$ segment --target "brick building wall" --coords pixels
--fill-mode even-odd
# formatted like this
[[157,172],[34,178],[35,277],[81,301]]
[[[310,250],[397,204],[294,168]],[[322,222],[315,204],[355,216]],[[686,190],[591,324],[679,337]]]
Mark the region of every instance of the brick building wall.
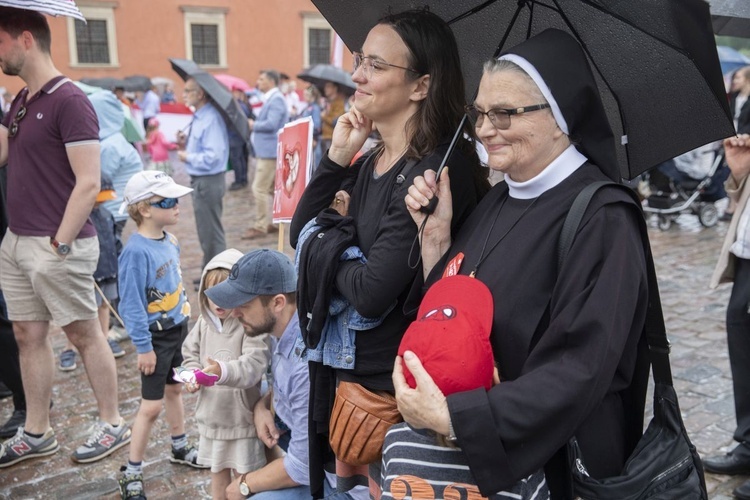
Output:
[[[311,63],[331,56],[325,54],[327,48],[333,45],[333,32],[310,0],[77,0],[77,4],[90,22],[84,27],[67,18],[49,18],[52,35],[52,55],[58,69],[73,79],[108,77],[121,78],[131,75],[161,76],[173,80],[178,98],[182,87],[181,79],[171,70],[168,57],[209,61],[200,65],[212,73],[226,73],[243,78],[253,85],[261,69],[272,68],[294,76]],[[0,85],[15,93],[24,86],[19,78],[0,75]],[[351,66],[351,55],[344,54],[344,66]]]

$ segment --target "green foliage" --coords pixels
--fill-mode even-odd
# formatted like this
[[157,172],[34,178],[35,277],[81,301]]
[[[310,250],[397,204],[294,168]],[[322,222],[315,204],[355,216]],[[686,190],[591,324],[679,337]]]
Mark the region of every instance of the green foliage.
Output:
[[735,37],[727,36],[715,36],[717,46],[718,45],[722,45],[731,47],[737,50],[750,57],[750,39],[746,38]]

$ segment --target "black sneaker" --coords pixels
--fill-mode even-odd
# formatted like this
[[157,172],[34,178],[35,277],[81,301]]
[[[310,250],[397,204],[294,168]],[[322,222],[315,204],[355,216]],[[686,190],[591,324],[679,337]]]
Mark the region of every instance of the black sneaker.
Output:
[[172,456],[169,461],[176,464],[181,464],[200,469],[207,469],[211,466],[197,463],[198,451],[194,446],[189,445],[178,450],[172,447]]
[[12,391],[2,382],[0,382],[0,399],[2,399],[10,397],[13,395]]
[[0,438],[9,438],[15,435],[19,427],[24,425],[26,417],[26,410],[15,410],[9,419],[0,428]]
[[14,437],[6,441],[0,445],[0,468],[8,467],[24,460],[51,455],[57,452],[60,447],[51,428],[43,435],[41,442],[35,445],[31,442],[31,438],[24,433],[23,427],[19,427]]
[[121,478],[118,480],[118,484],[122,500],[147,500],[143,486],[143,478],[142,474],[128,474],[125,472],[127,468],[126,466],[121,466],[120,470],[122,474]]
[[95,425],[92,433],[84,444],[77,448],[72,456],[72,460],[78,463],[90,463],[102,459],[130,442],[131,438],[131,428],[121,419],[120,425],[116,428],[107,423],[99,422]]

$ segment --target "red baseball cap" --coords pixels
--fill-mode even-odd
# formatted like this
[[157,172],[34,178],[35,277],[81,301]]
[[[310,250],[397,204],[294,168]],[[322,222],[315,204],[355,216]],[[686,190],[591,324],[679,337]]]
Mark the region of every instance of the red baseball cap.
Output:
[[[402,339],[398,353],[401,357],[408,350],[414,352],[442,392],[446,395],[481,388],[490,389],[493,383],[494,358],[490,340],[494,306],[491,292],[480,280],[461,275],[442,278],[428,290],[419,308],[418,319],[409,326]],[[409,387],[416,388],[416,380],[404,365],[404,374]]]

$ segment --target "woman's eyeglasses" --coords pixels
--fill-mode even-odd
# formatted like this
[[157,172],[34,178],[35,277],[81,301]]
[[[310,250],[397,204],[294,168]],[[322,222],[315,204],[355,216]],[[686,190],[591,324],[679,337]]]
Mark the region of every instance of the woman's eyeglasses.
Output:
[[370,56],[365,56],[361,53],[356,52],[352,53],[354,62],[354,69],[355,73],[361,66],[364,76],[369,79],[373,77],[373,74],[382,71],[387,67],[391,67],[419,74],[419,72],[413,69],[392,64]]
[[20,121],[26,116],[27,110],[26,106],[22,106],[17,112],[9,128],[8,137],[14,137],[18,133],[19,125]]
[[484,117],[487,116],[494,127],[499,130],[507,130],[511,124],[511,116],[544,109],[551,107],[549,103],[535,105],[511,109],[497,108],[493,108],[486,112],[481,111],[472,105],[465,106],[465,112],[474,125],[476,129],[480,129],[484,122]]
[[165,198],[165,199],[155,202],[150,203],[150,205],[156,207],[164,209],[168,209],[173,208],[178,204],[178,198]]

